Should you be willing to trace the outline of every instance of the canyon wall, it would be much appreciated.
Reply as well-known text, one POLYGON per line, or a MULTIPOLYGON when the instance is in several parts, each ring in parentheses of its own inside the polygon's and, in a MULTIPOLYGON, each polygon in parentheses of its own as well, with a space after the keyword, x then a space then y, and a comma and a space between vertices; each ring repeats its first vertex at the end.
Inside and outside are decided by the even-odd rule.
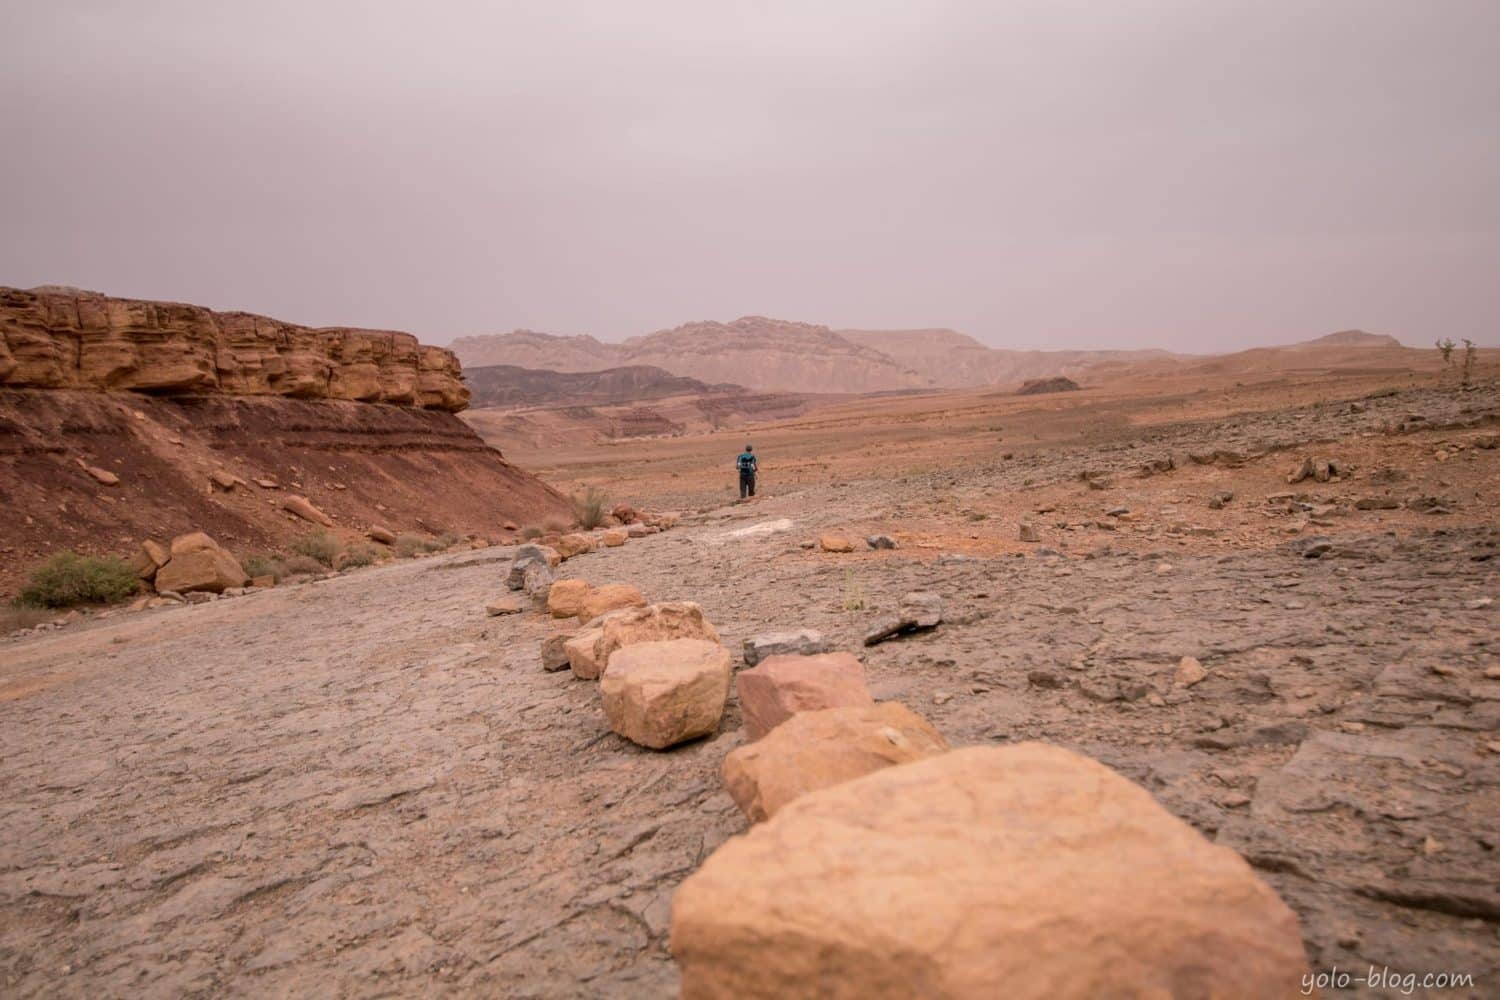
POLYGON ((469 396, 456 355, 446 349, 422 345, 409 333, 345 328, 310 328, 242 312, 216 312, 201 306, 116 298, 72 289, 0 289, 0 388, 129 390, 166 395, 224 394, 375 402, 455 412, 467 407, 469 396))

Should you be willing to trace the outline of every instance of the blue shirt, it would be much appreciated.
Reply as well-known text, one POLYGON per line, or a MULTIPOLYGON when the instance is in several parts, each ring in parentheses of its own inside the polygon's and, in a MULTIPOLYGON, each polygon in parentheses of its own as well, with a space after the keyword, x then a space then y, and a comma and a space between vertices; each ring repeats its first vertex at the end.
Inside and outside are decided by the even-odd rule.
POLYGON ((757 460, 755 454, 748 452, 740 454, 737 458, 737 468, 743 473, 753 472, 757 470, 757 460))

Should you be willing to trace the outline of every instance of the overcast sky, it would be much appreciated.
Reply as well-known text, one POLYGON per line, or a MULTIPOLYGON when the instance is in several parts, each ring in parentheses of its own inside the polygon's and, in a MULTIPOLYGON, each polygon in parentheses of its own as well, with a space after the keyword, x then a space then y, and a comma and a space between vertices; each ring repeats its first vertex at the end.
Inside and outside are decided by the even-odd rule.
POLYGON ((693 321, 757 313, 842 327, 954 327, 997 346, 1228 349, 1362 327, 1424 346, 1440 335, 1500 344, 1500 0, 937 0, 505 2, 501 0, 0 0, 0 185, 0 285, 72 284, 120 295, 188 301, 308 323, 408 329, 430 342, 521 327, 613 339, 693 321))

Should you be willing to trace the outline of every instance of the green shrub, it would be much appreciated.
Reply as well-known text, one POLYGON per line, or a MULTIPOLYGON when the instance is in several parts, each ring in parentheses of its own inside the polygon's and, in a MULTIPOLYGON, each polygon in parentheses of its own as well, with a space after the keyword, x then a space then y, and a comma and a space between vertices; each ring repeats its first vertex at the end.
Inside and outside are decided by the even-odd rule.
POLYGON ((531 541, 541 537, 544 533, 540 527, 534 526, 526 526, 521 530, 520 535, 521 539, 527 541, 531 541))
POLYGON ((543 522, 544 533, 566 533, 574 526, 562 518, 556 517, 552 517, 543 522))
POLYGON ((604 492, 594 487, 588 487, 582 495, 575 494, 572 499, 574 514, 577 522, 584 530, 591 530, 599 527, 604 521, 607 515, 608 496, 604 492))
POLYGON ((463 537, 451 532, 444 532, 433 541, 429 543, 429 551, 440 551, 449 548, 464 541, 463 537))
POLYGON ((296 539, 290 547, 294 553, 314 559, 327 567, 332 567, 343 547, 337 538, 326 532, 316 532, 296 539))
POLYGON ((136 594, 139 588, 139 578, 128 563, 116 557, 91 557, 68 551, 55 556, 32 572, 26 585, 21 591, 18 603, 26 606, 57 608, 89 603, 112 603, 124 600, 136 594))
POLYGON ((286 576, 320 574, 326 572, 329 567, 317 559, 304 555, 295 555, 284 561, 286 576))
POLYGON ((365 544, 358 544, 352 546, 342 554, 338 562, 339 568, 344 569, 366 567, 372 565, 377 561, 378 555, 376 551, 372 546, 365 544))

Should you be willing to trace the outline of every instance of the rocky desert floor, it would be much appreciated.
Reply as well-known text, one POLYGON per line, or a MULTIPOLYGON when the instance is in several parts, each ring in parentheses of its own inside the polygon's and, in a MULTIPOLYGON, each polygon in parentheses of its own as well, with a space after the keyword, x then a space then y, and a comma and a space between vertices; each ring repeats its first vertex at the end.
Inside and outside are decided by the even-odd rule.
MULTIPOLYGON (((1469 391, 1347 383, 1298 398, 1273 387, 1206 405, 1166 409, 1061 401, 1053 423, 1095 430, 1025 440, 977 415, 961 461, 941 462, 944 435, 925 419, 851 450, 847 437, 779 479, 776 448, 767 446, 762 500, 711 506, 731 485, 717 464, 693 464, 689 442, 656 480, 638 467, 618 495, 704 506, 672 531, 569 560, 561 575, 637 585, 651 600, 697 600, 733 650, 759 631, 808 626, 864 656, 875 697, 905 701, 958 746, 1044 739, 1114 766, 1210 838, 1239 850, 1301 917, 1310 966, 1472 975, 1474 987, 1444 995, 1493 996, 1500 985, 1500 441, 1500 384, 1469 391), (917 588, 942 594, 945 620, 936 630, 863 649, 864 631, 917 588), (833 531, 860 542, 853 555, 804 546, 833 531), (889 533, 899 548, 867 551, 863 537, 889 533), (1326 477, 1286 482, 1310 458, 1326 477), (1202 678, 1180 673, 1184 656, 1199 661, 1202 678)), ((536 614, 486 618, 484 602, 503 592, 508 550, 497 548, 388 566, 229 600, 117 617, 0 643, 0 974, 7 996, 346 995, 673 996, 678 975, 665 945, 673 889, 722 842, 747 828, 717 776, 724 754, 743 741, 733 700, 718 735, 662 753, 638 748, 608 731, 594 683, 540 671, 537 646, 560 625, 536 614)), ((610 458, 578 459, 579 482, 606 475, 610 458)))

